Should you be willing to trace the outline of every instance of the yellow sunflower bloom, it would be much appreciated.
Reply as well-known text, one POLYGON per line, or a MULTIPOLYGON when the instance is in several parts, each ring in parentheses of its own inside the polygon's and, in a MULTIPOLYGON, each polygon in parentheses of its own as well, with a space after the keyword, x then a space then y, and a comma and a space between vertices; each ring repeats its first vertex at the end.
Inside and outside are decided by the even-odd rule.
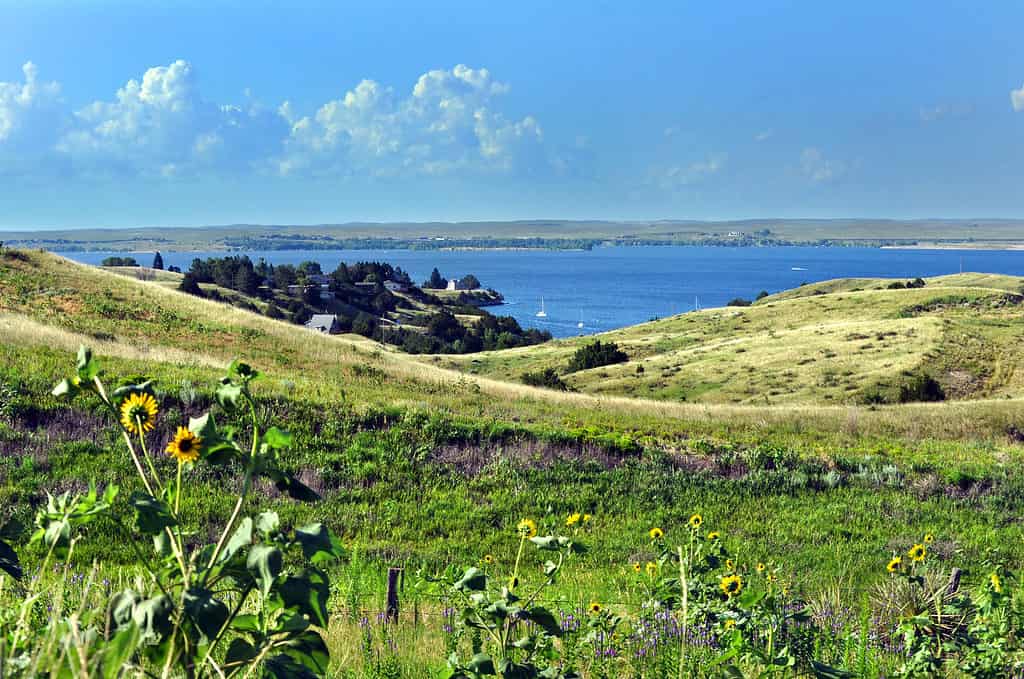
POLYGON ((583 515, 582 519, 584 523, 588 523, 591 519, 593 517, 589 514, 583 514, 583 515))
POLYGON ((733 628, 733 626, 734 628, 736 623, 734 619, 727 619, 723 624, 723 626, 725 630, 729 630, 733 628))
POLYGON ((923 540, 924 544, 931 544, 934 540, 934 536, 930 533, 929 533, 924 536, 923 540))
POLYGON ((738 575, 730 575, 722 578, 720 582, 720 588, 727 598, 731 598, 737 595, 741 592, 743 587, 742 578, 738 575))
POLYGON ((166 448, 167 454, 175 458, 179 463, 194 462, 199 458, 201 447, 202 439, 185 427, 179 425, 175 436, 168 444, 166 448))
POLYGON ((726 569, 731 572, 735 570, 735 564, 733 559, 726 559, 725 564, 726 569))
POLYGON ((1002 586, 1001 579, 997 573, 993 572, 990 576, 990 583, 992 588, 994 592, 998 593, 1002 593, 1002 586))
POLYGON ((916 544, 908 551, 908 555, 914 562, 919 562, 923 561, 927 553, 926 547, 922 544, 916 544))
POLYGON ((522 519, 517 525, 517 532, 521 537, 530 538, 537 536, 537 524, 531 519, 522 519))
POLYGON ((649 530, 649 535, 652 540, 658 540, 664 537, 664 531, 659 527, 654 527, 649 530))
POLYGON ((495 561, 494 557, 490 554, 486 554, 483 558, 483 563, 484 563, 488 565, 492 565, 495 561))
POLYGON ((152 395, 145 393, 132 393, 120 405, 121 423, 125 429, 132 433, 141 434, 151 431, 154 427, 158 408, 156 400, 152 395), (139 429, 141 424, 141 432, 139 429))
POLYGON ((658 565, 654 562, 647 562, 645 567, 648 577, 654 577, 657 573, 658 569, 658 565))
POLYGON ((707 539, 710 541, 716 541, 720 539, 720 533, 716 531, 712 531, 707 534, 707 539))
POLYGON ((688 523, 691 529, 695 530, 699 529, 703 522, 702 515, 695 513, 689 518, 688 523))
POLYGON ((756 572, 758 573, 762 573, 766 570, 766 566, 764 563, 760 562, 756 565, 756 572))
POLYGON ((899 571, 902 566, 902 558, 898 556, 894 556, 887 565, 887 572, 892 573, 899 571))
POLYGON ((580 522, 583 516, 579 513, 573 513, 568 516, 566 520, 566 526, 572 526, 580 522))
POLYGON ((597 602, 591 602, 588 607, 588 613, 595 615, 599 614, 603 609, 602 605, 597 602))
POLYGON ((634 562, 632 565, 634 572, 638 573, 642 572, 643 568, 641 564, 638 562, 634 562))

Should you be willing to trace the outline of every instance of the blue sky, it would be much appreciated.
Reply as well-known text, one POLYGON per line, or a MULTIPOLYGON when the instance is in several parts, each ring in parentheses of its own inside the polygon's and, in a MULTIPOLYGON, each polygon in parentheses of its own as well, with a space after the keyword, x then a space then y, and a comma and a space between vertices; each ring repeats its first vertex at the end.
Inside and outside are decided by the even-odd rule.
POLYGON ((1024 2, 709 2, 297 3, 21 2, 0 3, 0 228, 536 218, 721 219, 756 217, 1024 217, 1024 2))

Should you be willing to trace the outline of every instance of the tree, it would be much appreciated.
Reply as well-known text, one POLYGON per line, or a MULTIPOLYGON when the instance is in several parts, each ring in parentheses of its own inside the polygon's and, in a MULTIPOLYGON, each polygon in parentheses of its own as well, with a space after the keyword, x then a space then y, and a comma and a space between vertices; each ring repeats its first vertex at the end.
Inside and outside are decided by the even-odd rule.
POLYGON ((101 266, 106 267, 117 267, 121 266, 128 267, 132 267, 139 266, 136 260, 132 257, 128 257, 110 256, 101 261, 101 266))
POLYGON ((202 297, 203 293, 199 285, 199 283, 195 275, 191 271, 185 273, 179 286, 179 290, 193 295, 202 297))
POLYGON ((156 251, 151 268, 158 270, 163 270, 164 266, 163 260, 160 252, 156 251))
POLYGON ((443 278, 436 266, 432 271, 429 279, 424 284, 422 287, 432 289, 443 289, 447 288, 448 283, 447 279, 443 278))
POLYGON ((475 275, 471 274, 468 274, 461 279, 460 280, 460 288, 467 290, 478 290, 482 285, 475 275))
POLYGON ((571 358, 567 367, 567 372, 574 372, 628 361, 628 356, 613 342, 603 343, 599 340, 579 348, 571 358))
POLYGON ((247 295, 253 295, 257 293, 259 286, 259 280, 251 267, 242 266, 237 269, 234 279, 232 288, 247 295))

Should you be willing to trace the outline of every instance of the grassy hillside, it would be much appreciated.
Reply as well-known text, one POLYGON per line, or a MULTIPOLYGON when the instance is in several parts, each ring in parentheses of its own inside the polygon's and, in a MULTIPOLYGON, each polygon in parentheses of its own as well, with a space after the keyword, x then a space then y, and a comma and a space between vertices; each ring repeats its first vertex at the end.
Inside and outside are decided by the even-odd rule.
MULTIPOLYGON (((646 531, 660 525, 672 541, 685 540, 687 518, 697 510, 750 571, 759 560, 776 566, 793 588, 827 607, 830 592, 867 592, 885 578, 885 561, 929 532, 936 536, 931 558, 941 567, 981 563, 994 553, 1015 564, 1024 557, 1021 427, 1024 423, 1022 400, 1001 398, 898 406, 810 405, 795 399, 782 404, 679 403, 583 393, 559 393, 445 369, 447 358, 413 358, 355 336, 327 336, 170 289, 163 282, 137 280, 44 253, 6 250, 0 257, 0 520, 12 513, 27 523, 48 492, 83 489, 90 480, 133 488, 132 473, 117 433, 85 398, 68 407, 47 395, 54 382, 66 376, 79 343, 92 345, 112 384, 148 375, 156 380, 160 414, 152 448, 161 451, 178 423, 213 406, 220 422, 234 422, 213 405, 213 388, 231 358, 243 357, 268 376, 254 386, 264 412, 296 437, 285 464, 324 499, 311 507, 292 504, 266 484, 258 489, 260 506, 276 509, 285 525, 322 520, 341 537, 351 556, 332 571, 332 608, 343 613, 328 634, 339 677, 364 666, 358 621, 381 607, 382 569, 399 563, 431 574, 448 565, 468 565, 494 554, 503 575, 515 557, 514 527, 521 517, 533 517, 546 532, 559 530, 573 511, 592 514, 584 538, 591 551, 575 559, 551 595, 554 607, 569 611, 596 599, 622 615, 635 615, 648 593, 631 566, 655 558, 646 531)), ((865 295, 862 324, 900 324, 940 352, 948 333, 932 302, 967 297, 948 309, 949 323, 985 327, 994 313, 1013 337, 1014 280, 929 281, 920 290, 836 290, 817 295, 811 287, 746 308, 703 312, 724 345, 739 327, 761 327, 765 338, 782 311, 796 329, 811 314, 865 295), (903 317, 894 311, 927 308, 903 317)), ((229 491, 238 480, 207 472, 191 476, 186 530, 200 532, 232 511, 229 491)), ((446 639, 439 623, 398 631, 408 643, 395 650, 383 642, 373 653, 395 654, 406 678, 423 676, 423 667, 440 668, 446 639)), ((652 361, 701 340, 685 316, 623 330, 652 361), (641 344, 649 330, 661 328, 656 343, 641 344)), ((113 526, 96 523, 76 549, 76 570, 101 556, 109 569, 130 558, 129 541, 113 526)), ((446 605, 410 586, 407 596, 430 621, 446 605)), ((524 559, 525 577, 536 582, 544 558, 532 551, 524 559)), ((40 563, 40 549, 22 541, 15 544, 29 566, 40 563)), ((500 354, 528 366, 530 353, 514 350, 500 354)), ((986 572, 969 568, 968 581, 983 582, 986 572)), ((842 624, 857 629, 859 613, 852 610, 842 624)), ((156 464, 169 473, 173 462, 163 457, 156 464)), ((1010 362, 996 373, 1013 376, 1010 362)))
MULTIPOLYGON (((684 314, 598 335, 599 340, 616 342, 629 356, 629 362, 572 373, 563 378, 571 387, 585 393, 639 396, 671 401, 747 404, 857 404, 896 387, 911 374, 934 375, 950 399, 1021 397, 1024 392, 1024 278, 980 274, 963 274, 928 279, 924 288, 888 289, 893 281, 881 279, 852 279, 821 282, 761 299, 749 307, 728 307, 684 314)), ((515 381, 525 372, 553 368, 563 372, 571 354, 593 339, 586 337, 556 341, 538 347, 467 357, 447 358, 440 364, 482 375, 515 381)))

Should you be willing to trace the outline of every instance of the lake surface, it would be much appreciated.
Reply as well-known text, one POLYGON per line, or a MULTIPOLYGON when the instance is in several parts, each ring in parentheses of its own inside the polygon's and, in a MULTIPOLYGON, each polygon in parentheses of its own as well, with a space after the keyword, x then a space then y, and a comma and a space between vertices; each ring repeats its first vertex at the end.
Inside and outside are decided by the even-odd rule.
MULTIPOLYGON (((262 257, 274 264, 297 264, 308 259, 318 261, 326 273, 332 271, 340 261, 386 261, 405 270, 419 283, 426 279, 435 265, 447 279, 473 273, 485 285, 504 294, 507 305, 490 308, 493 313, 514 316, 525 327, 547 329, 556 337, 599 332, 695 309, 722 306, 735 297, 752 299, 762 290, 776 292, 806 283, 844 277, 927 277, 967 271, 1024 275, 1024 251, 940 250, 898 250, 871 248, 809 247, 749 248, 678 246, 596 248, 591 251, 487 251, 343 250, 336 251, 206 252, 163 252, 165 266, 177 265, 186 271, 195 257, 247 254, 255 261, 262 257), (535 317, 543 302, 548 318, 535 317)), ((127 253, 77 252, 61 254, 94 265, 109 255, 127 253)), ((151 262, 151 253, 141 253, 136 258, 145 266, 151 262)))

